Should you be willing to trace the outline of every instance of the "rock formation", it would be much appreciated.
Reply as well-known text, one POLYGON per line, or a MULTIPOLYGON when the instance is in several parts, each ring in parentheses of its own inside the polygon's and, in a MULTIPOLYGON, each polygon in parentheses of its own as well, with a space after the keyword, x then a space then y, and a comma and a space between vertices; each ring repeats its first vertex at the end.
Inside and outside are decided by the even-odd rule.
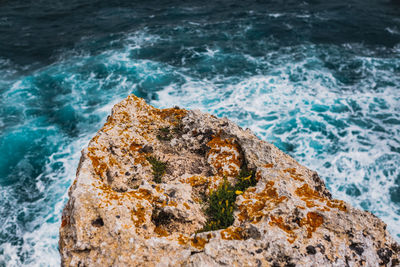
POLYGON ((259 139, 249 130, 242 129, 227 119, 222 119, 196 111, 188 111, 180 108, 158 109, 146 104, 144 100, 132 95, 113 107, 111 116, 82 153, 75 180, 69 191, 69 200, 63 212, 60 233, 59 248, 63 266, 341 266, 399 266, 400 247, 386 231, 386 225, 370 212, 359 210, 340 200, 333 199, 318 174, 301 165, 273 145, 259 139))

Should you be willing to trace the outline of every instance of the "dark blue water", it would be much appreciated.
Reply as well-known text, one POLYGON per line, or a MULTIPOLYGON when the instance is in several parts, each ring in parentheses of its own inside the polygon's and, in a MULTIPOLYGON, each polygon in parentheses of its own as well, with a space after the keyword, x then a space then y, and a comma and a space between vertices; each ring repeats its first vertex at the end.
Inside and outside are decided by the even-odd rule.
POLYGON ((245 127, 251 128, 259 137, 273 143, 305 165, 319 172, 335 196, 374 213, 386 222, 393 236, 400 238, 400 2, 362 0, 352 1, 241 1, 184 1, 160 1, 156 2, 68 0, 2 1, 0 7, 0 266, 59 266, 57 246, 61 211, 67 199, 67 190, 74 177, 81 150, 101 126, 113 105, 132 92, 156 106, 163 107, 177 105, 191 109, 196 108, 221 116, 225 116, 245 127))

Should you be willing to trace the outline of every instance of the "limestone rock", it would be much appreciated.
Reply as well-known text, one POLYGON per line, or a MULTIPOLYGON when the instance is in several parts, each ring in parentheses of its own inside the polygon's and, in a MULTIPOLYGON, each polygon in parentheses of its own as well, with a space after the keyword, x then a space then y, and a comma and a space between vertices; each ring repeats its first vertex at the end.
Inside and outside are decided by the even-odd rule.
POLYGON ((196 111, 190 111, 174 108, 160 110, 146 104, 144 100, 132 95, 115 106, 105 124, 83 151, 75 180, 69 191, 69 200, 63 212, 59 246, 63 266, 302 266, 399 266, 400 247, 386 231, 386 225, 371 213, 359 210, 342 201, 333 199, 318 174, 301 165, 273 145, 259 139, 250 131, 242 129, 230 121, 196 111), (242 192, 236 189, 232 225, 218 230, 204 232, 204 227, 211 220, 206 211, 211 195, 227 184, 236 186, 242 169, 250 170, 250 176, 239 179, 256 181, 242 192))

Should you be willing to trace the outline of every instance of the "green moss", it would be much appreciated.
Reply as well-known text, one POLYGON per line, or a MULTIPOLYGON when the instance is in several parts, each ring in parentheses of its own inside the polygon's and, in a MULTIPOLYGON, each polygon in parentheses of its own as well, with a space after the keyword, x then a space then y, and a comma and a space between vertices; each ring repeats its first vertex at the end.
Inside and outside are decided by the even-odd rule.
POLYGON ((163 182, 162 181, 162 177, 165 173, 167 165, 167 162, 163 162, 153 156, 150 156, 146 158, 148 162, 152 165, 153 177, 154 182, 159 183, 163 182))
POLYGON ((223 184, 215 191, 211 193, 208 199, 208 205, 205 211, 208 217, 208 220, 205 226, 199 232, 211 231, 215 230, 224 229, 232 225, 234 221, 233 213, 235 208, 235 203, 237 195, 245 191, 249 186, 255 186, 257 182, 255 178, 254 172, 247 169, 247 167, 243 167, 238 175, 236 184, 233 186, 225 179, 223 184))

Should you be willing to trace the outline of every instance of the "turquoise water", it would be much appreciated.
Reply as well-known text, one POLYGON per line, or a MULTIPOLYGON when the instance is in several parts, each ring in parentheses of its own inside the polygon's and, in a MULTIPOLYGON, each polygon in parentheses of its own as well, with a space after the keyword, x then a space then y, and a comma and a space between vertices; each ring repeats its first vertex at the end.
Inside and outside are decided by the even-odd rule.
POLYGON ((180 106, 191 109, 197 109, 230 119, 254 131, 260 138, 271 142, 303 164, 319 172, 336 198, 343 199, 360 208, 371 211, 385 221, 391 234, 400 240, 400 11, 395 2, 359 1, 332 4, 314 0, 301 2, 293 1, 263 3, 224 1, 209 4, 193 1, 180 4, 166 1, 151 5, 145 2, 70 1, 0 2, 0 266, 55 266, 60 264, 57 247, 61 211, 67 200, 67 190, 74 178, 81 150, 104 122, 113 105, 132 93, 144 98, 151 104, 160 107, 180 106))

